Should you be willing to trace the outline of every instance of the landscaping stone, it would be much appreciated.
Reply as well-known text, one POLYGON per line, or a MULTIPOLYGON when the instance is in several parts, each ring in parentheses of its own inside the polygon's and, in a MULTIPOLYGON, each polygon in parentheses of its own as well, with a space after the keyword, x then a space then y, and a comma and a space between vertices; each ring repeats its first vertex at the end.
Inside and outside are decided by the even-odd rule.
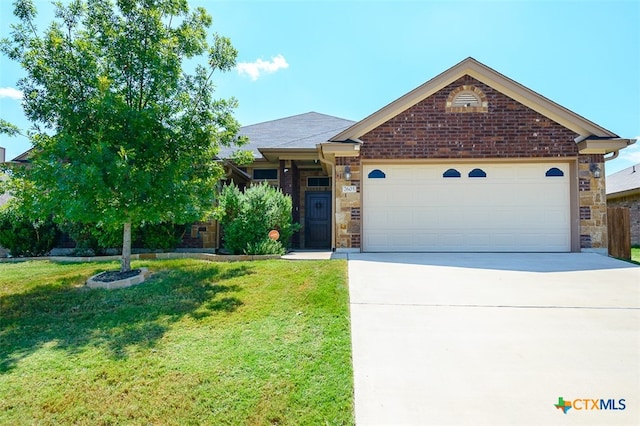
POLYGON ((95 275, 88 279, 86 283, 86 287, 93 288, 116 289, 129 287, 135 285, 141 284, 150 274, 147 268, 141 268, 131 272, 139 271, 137 273, 122 279, 111 280, 113 273, 111 272, 103 272, 95 275))

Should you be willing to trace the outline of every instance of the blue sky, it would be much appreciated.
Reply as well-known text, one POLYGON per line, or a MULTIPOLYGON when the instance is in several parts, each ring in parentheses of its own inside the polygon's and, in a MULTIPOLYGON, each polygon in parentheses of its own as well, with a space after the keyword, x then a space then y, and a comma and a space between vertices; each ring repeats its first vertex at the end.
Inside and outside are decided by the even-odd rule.
MULTIPOLYGON (((222 1, 190 0, 190 6, 204 6, 214 18, 213 31, 230 38, 239 53, 237 70, 216 77, 218 97, 236 96, 240 103, 236 116, 245 125, 312 111, 354 120, 360 120, 462 60, 470 56, 550 99, 623 137, 632 138, 640 136, 640 1, 409 1, 222 1)), ((19 99, 14 99, 12 89, 21 74, 20 68, 3 56, 0 60, 0 116, 24 129, 29 127, 22 114, 19 99)), ((639 143, 622 151, 619 158, 607 163, 607 175, 640 162, 639 143)), ((0 146, 7 147, 7 157, 12 158, 29 148, 28 140, 0 135, 0 146)), ((11 1, 0 0, 0 37, 8 36, 12 15, 11 1)), ((49 1, 35 0, 45 24, 50 20, 52 8, 49 1)))

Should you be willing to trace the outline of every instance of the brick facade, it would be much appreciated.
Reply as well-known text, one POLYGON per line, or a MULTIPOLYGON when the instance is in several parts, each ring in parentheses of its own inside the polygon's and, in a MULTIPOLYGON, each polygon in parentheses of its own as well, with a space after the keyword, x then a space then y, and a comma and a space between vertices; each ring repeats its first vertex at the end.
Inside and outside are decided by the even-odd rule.
POLYGON ((578 135, 486 85, 468 76, 465 76, 413 106, 361 137, 364 143, 361 149, 361 159, 440 159, 558 157, 574 157, 578 155, 575 139, 578 135), (445 106, 450 93, 464 85, 472 85, 483 92, 488 104, 488 112, 455 113, 446 111, 445 106))
POLYGON ((469 76, 464 76, 360 137, 363 142, 359 158, 336 158, 336 248, 360 248, 361 238, 361 194, 341 194, 342 185, 359 185, 361 160, 391 160, 470 159, 487 160, 494 159, 565 158, 569 161, 578 157, 579 192, 580 248, 602 249, 607 247, 606 220, 606 198, 603 178, 594 179, 589 172, 590 163, 595 163, 604 171, 603 155, 580 156, 575 139, 577 134, 522 104, 469 76), (451 99, 462 90, 471 91, 481 99, 483 106, 468 110, 450 107, 451 99), (348 164, 351 169, 352 176, 351 181, 344 180, 344 169, 348 164))

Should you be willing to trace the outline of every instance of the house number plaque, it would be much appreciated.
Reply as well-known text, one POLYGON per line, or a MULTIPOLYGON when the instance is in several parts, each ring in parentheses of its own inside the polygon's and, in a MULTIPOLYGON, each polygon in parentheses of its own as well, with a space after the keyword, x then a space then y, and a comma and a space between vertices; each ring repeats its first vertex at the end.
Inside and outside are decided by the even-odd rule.
POLYGON ((354 185, 346 185, 342 187, 342 192, 345 193, 356 193, 357 191, 357 187, 354 185))

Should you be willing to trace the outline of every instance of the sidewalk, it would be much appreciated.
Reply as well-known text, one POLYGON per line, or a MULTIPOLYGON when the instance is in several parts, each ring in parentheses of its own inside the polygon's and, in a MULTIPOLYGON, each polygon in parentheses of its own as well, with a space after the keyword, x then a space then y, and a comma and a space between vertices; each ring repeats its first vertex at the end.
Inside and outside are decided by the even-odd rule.
POLYGON ((288 253, 282 256, 282 259, 291 260, 318 260, 341 259, 347 259, 346 254, 344 253, 334 253, 330 251, 322 250, 297 250, 288 253))

